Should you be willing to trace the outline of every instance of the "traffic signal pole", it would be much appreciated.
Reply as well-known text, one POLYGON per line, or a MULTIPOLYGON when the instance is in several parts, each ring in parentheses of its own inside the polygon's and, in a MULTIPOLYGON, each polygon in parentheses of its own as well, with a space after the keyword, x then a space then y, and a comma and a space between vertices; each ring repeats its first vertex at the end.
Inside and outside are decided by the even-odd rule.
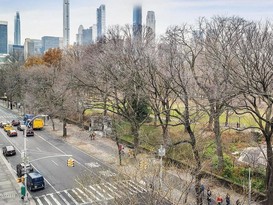
POLYGON ((26 137, 27 130, 27 126, 25 126, 24 133, 24 168, 25 172, 24 175, 25 191, 24 202, 27 202, 24 204, 27 204, 28 200, 28 196, 27 181, 27 150, 26 141, 27 135, 26 137))

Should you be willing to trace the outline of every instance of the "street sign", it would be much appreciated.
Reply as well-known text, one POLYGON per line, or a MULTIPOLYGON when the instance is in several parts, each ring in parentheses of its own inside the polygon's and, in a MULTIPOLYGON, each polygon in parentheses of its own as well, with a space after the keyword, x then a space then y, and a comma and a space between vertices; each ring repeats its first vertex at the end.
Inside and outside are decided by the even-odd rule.
POLYGON ((161 145, 162 146, 158 149, 158 153, 159 157, 161 157, 165 156, 165 152, 166 152, 164 147, 161 145))

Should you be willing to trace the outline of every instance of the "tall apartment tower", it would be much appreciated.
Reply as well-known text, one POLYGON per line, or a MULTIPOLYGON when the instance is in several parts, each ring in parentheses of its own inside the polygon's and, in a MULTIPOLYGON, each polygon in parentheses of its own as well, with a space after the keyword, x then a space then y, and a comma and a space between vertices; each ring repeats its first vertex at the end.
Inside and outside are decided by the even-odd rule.
POLYGON ((106 31, 106 16, 105 5, 101 5, 98 9, 97 7, 97 38, 98 40, 102 38, 105 35, 106 31))
POLYGON ((7 54, 8 52, 8 22, 6 21, 0 21, 0 54, 7 54))
POLYGON ((64 0, 63 3, 63 46, 66 47, 70 44, 70 11, 69 0, 64 0))
POLYGON ((140 5, 135 5, 133 9, 133 36, 134 38, 139 37, 141 37, 142 33, 142 6, 140 5))
POLYGON ((15 16, 14 23, 14 45, 21 45, 21 32, 20 19, 20 15, 18 11, 17 11, 15 16))
POLYGON ((154 38, 155 36, 155 27, 156 23, 155 16, 155 12, 153 11, 149 11, 147 12, 146 21, 146 26, 148 30, 149 33, 150 31, 154 38))

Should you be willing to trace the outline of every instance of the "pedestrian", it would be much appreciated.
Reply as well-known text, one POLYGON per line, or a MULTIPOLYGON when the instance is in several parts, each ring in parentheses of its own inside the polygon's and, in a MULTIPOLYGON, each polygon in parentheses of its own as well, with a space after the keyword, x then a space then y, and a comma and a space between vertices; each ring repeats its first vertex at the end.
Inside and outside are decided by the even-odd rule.
POLYGON ((203 184, 201 184, 200 191, 201 189, 201 193, 204 198, 205 194, 204 191, 205 193, 205 188, 203 184))
POLYGON ((223 199, 220 194, 218 194, 216 199, 217 205, 222 205, 223 199))
POLYGON ((209 186, 207 189, 207 199, 208 205, 212 204, 211 203, 211 198, 212 194, 209 186))
POLYGON ((236 201, 236 205, 241 205, 240 200, 238 198, 236 201))
POLYGON ((95 132, 92 132, 89 137, 90 137, 91 140, 95 140, 95 134, 96 136, 95 132))
POLYGON ((226 205, 230 205, 230 196, 228 192, 226 195, 226 205))

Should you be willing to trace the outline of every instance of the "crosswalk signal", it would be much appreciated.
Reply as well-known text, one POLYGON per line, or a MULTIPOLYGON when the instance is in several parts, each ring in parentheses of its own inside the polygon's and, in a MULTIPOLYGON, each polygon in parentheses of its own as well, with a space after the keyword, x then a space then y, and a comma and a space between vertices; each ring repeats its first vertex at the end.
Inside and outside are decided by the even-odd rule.
POLYGON ((67 166, 72 167, 74 167, 74 159, 70 158, 67 160, 67 166))

